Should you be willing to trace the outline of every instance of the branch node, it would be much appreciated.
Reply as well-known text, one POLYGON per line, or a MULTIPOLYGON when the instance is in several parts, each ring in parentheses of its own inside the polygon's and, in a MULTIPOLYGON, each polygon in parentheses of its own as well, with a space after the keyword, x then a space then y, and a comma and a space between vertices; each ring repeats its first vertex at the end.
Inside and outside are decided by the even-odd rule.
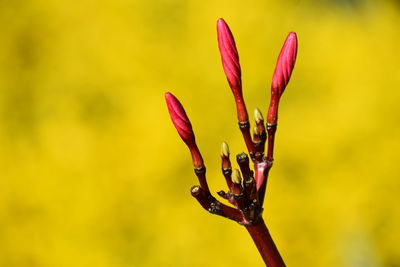
POLYGON ((204 174, 206 172, 206 168, 205 167, 202 167, 198 168, 194 168, 195 173, 198 175, 204 174))

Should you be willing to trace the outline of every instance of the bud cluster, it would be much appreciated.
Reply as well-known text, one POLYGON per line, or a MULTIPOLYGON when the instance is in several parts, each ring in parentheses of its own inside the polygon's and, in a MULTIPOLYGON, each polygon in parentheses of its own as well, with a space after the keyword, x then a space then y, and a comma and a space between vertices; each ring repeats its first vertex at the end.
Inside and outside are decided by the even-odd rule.
POLYGON ((241 153, 236 156, 236 161, 240 168, 232 169, 229 146, 225 141, 221 146, 221 169, 229 190, 227 192, 219 191, 218 195, 229 202, 231 206, 221 203, 210 192, 206 178, 206 169, 200 152, 197 146, 192 126, 182 105, 176 97, 170 93, 165 94, 168 110, 174 125, 179 135, 188 147, 191 154, 195 173, 201 186, 191 187, 191 194, 199 202, 202 207, 210 212, 232 220, 246 226, 267 266, 285 266, 284 262, 271 238, 262 218, 263 204, 269 171, 272 166, 275 136, 277 126, 279 101, 291 77, 297 54, 297 37, 294 32, 290 32, 286 39, 278 58, 272 80, 270 101, 265 126, 263 115, 259 109, 254 109, 254 116, 255 126, 251 128, 245 103, 243 97, 241 71, 239 60, 239 56, 232 33, 224 19, 218 19, 217 23, 218 45, 221 56, 222 66, 235 100, 238 123, 249 154, 241 153), (250 168, 250 158, 253 164, 253 172, 250 168), (268 146, 266 156, 264 151, 267 144, 268 146))
MULTIPOLYGON (((178 133, 190 150, 194 169, 201 186, 192 186, 191 193, 204 208, 212 213, 231 219, 246 226, 251 234, 256 225, 263 223, 262 218, 263 203, 269 170, 272 166, 275 135, 276 130, 279 101, 290 79, 295 64, 297 53, 297 35, 293 32, 289 33, 279 54, 272 79, 271 96, 265 124, 263 115, 259 109, 254 109, 254 116, 255 126, 251 128, 245 103, 242 92, 241 70, 238 53, 235 41, 231 31, 224 19, 217 19, 217 38, 223 69, 227 80, 233 94, 236 106, 238 123, 249 154, 241 153, 237 155, 236 159, 239 169, 233 168, 230 159, 230 151, 227 143, 223 142, 221 146, 221 168, 229 190, 225 192, 220 190, 217 194, 234 206, 224 205, 211 195, 206 180, 206 171, 202 156, 197 146, 195 136, 190 122, 183 107, 177 98, 169 92, 165 94, 168 110, 173 123, 178 133), (253 165, 254 172, 250 168, 250 158, 253 165), (269 145, 265 156, 265 145, 269 145)), ((284 264, 277 250, 278 255, 275 260, 284 264)), ((258 230, 254 232, 258 234, 258 230)))

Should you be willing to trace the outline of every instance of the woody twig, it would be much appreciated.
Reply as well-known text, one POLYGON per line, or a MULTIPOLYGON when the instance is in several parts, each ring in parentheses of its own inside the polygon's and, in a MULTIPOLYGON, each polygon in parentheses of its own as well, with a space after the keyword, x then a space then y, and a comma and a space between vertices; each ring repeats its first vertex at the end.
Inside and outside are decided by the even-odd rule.
POLYGON ((180 136, 186 144, 190 151, 195 172, 200 185, 191 188, 191 194, 199 202, 202 207, 210 212, 232 220, 242 225, 247 229, 267 266, 272 267, 286 266, 264 222, 262 215, 268 175, 273 163, 275 139, 275 135, 277 127, 279 101, 290 79, 296 58, 297 50, 297 35, 291 31, 286 39, 278 58, 272 81, 270 103, 267 115, 267 122, 264 126, 264 120, 260 110, 256 108, 254 112, 255 124, 251 135, 248 115, 242 92, 241 70, 236 45, 232 34, 224 19, 217 20, 218 44, 224 71, 235 100, 239 127, 249 154, 241 153, 235 157, 240 169, 232 169, 228 144, 223 142, 221 148, 221 168, 228 188, 227 192, 219 190, 218 195, 230 203, 226 205, 217 200, 210 192, 206 178, 206 169, 200 152, 197 146, 192 126, 183 107, 177 98, 169 92, 165 95, 168 108, 172 121, 180 136), (250 162, 255 167, 251 171, 250 162), (267 144, 267 150, 265 156, 265 148, 267 144))

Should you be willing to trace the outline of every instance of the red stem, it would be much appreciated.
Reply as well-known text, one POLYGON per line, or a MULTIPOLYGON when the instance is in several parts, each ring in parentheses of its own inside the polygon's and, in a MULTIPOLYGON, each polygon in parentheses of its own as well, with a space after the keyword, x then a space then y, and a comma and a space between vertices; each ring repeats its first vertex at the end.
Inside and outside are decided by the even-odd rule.
POLYGON ((256 181, 258 196, 261 208, 263 205, 264 199, 265 197, 266 187, 268 176, 269 171, 272 165, 269 161, 265 161, 263 162, 257 163, 254 165, 256 174, 256 181))
POLYGON ((251 236, 253 240, 267 267, 282 267, 286 266, 274 242, 273 241, 271 236, 262 218, 261 217, 257 223, 258 224, 246 226, 246 228, 251 236))
POLYGON ((251 158, 254 160, 253 158, 255 153, 255 148, 252 139, 250 131, 250 124, 248 121, 242 122, 239 121, 239 127, 241 131, 247 148, 251 158))
POLYGON ((200 167, 202 168, 194 168, 194 171, 197 177, 200 184, 201 188, 208 192, 209 192, 209 189, 208 184, 206 178, 206 168, 204 167, 200 167))
POLYGON ((204 209, 214 214, 216 214, 233 220, 240 223, 243 223, 243 217, 242 213, 238 210, 229 206, 226 205, 216 200, 210 193, 210 192, 205 190, 199 186, 193 186, 191 189, 191 193, 193 197, 197 200, 204 209))

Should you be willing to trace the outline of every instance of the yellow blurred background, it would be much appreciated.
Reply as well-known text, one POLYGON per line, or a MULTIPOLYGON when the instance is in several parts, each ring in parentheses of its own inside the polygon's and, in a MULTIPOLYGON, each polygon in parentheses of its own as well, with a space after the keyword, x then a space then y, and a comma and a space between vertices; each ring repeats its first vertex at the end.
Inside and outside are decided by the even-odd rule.
POLYGON ((220 171, 219 148, 222 141, 229 142, 233 154, 242 152, 245 148, 237 125, 233 99, 222 70, 216 39, 216 19, 224 17, 234 33, 241 60, 245 98, 250 112, 256 107, 267 110, 271 77, 280 48, 289 31, 296 31, 299 39, 298 60, 290 83, 282 99, 274 167, 271 171, 264 214, 271 233, 288 266, 400 266, 400 166, 399 162, 400 142, 400 3, 396 1, 331 0, 251 1, 170 0, 148 1, 131 0, 99 1, 3 0, 0 6, 0 267, 141 266, 263 266, 263 262, 245 229, 237 224, 205 212, 190 195, 189 188, 197 183, 192 168, 189 153, 170 122, 163 94, 170 90, 181 100, 191 120, 208 169, 208 181, 214 192, 226 188, 220 171))

